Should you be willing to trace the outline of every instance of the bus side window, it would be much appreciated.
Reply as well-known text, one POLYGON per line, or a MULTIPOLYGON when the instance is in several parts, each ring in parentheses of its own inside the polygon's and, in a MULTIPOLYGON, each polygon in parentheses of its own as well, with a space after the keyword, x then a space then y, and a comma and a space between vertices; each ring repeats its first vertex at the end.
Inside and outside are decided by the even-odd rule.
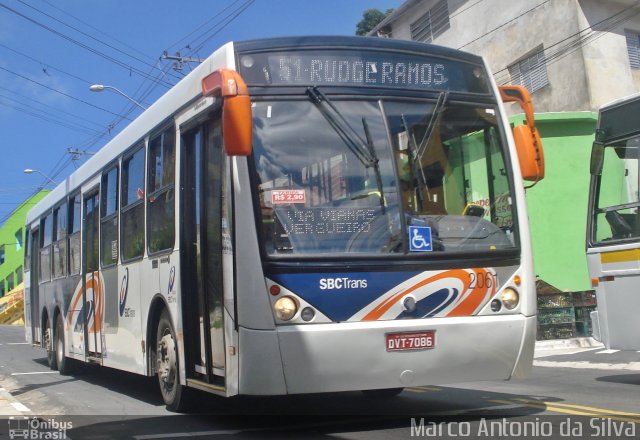
POLYGON ((144 252, 144 197, 145 193, 144 180, 144 148, 141 146, 134 154, 127 158, 123 159, 122 166, 121 209, 121 254, 123 263, 143 256, 144 252))
POLYGON ((42 233, 40 241, 40 275, 39 282, 51 281, 51 254, 52 232, 53 227, 52 218, 52 213, 50 212, 45 218, 41 220, 41 229, 42 233))
POLYGON ((155 253, 171 249, 175 240, 174 213, 175 209, 174 184, 175 156, 175 132, 173 126, 152 139, 149 145, 148 176, 147 189, 149 193, 147 197, 147 236, 149 253, 155 253))
POLYGON ((101 210, 100 216, 101 218, 100 239, 101 243, 101 262, 102 266, 109 266, 117 263, 119 250, 118 240, 118 167, 117 164, 102 175, 102 187, 101 210))
POLYGON ((54 210, 54 226, 53 249, 53 278, 55 279, 65 277, 67 273, 67 205, 68 204, 64 203, 54 210))
POLYGON ((69 256, 69 275, 76 275, 80 273, 81 266, 80 253, 80 232, 82 219, 81 216, 81 200, 80 195, 77 194, 69 198, 68 212, 69 256))

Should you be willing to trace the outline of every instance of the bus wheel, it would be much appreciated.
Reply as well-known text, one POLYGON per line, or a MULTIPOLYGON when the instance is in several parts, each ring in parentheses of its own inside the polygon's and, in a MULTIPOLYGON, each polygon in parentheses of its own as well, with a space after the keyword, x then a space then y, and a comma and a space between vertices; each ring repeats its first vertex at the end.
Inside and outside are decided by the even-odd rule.
POLYGON ((43 344, 46 350, 47 354, 47 362, 49 366, 53 371, 57 369, 56 357, 53 342, 53 329, 48 319, 47 319, 45 323, 45 330, 43 336, 43 344))
POLYGON ((63 320, 61 315, 58 315, 56 322, 56 329, 54 333, 54 342, 55 356, 58 369, 59 373, 63 375, 67 375, 71 374, 71 360, 65 356, 65 349, 64 326, 63 320))
POLYGON ((375 398, 389 398, 394 397, 400 394, 405 388, 389 388, 387 389, 380 389, 364 390, 362 391, 365 396, 375 398))
POLYGON ((157 332, 157 350, 156 354, 157 366, 157 374, 160 388, 163 399, 167 407, 170 411, 179 412, 184 411, 186 407, 186 401, 183 397, 185 387, 180 384, 178 362, 178 354, 175 333, 171 321, 167 312, 163 311, 159 320, 157 332))

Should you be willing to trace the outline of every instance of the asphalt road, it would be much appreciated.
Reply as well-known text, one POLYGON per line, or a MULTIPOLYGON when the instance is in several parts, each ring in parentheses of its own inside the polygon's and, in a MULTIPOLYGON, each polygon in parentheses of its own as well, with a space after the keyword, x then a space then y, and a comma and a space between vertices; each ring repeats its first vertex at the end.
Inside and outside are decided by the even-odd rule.
POLYGON ((39 438, 106 439, 116 438, 151 439, 192 437, 364 439, 431 438, 637 438, 640 434, 640 353, 610 353, 601 349, 579 350, 551 350, 537 353, 532 376, 527 379, 502 382, 480 382, 410 388, 393 399, 374 399, 357 392, 298 396, 221 398, 203 393, 195 394, 193 411, 187 415, 178 415, 165 410, 155 380, 106 368, 92 367, 72 376, 61 376, 47 367, 44 350, 24 344, 24 330, 19 327, 0 326, 0 387, 9 392, 24 416, 0 422, 0 439, 18 435, 25 426, 39 438))

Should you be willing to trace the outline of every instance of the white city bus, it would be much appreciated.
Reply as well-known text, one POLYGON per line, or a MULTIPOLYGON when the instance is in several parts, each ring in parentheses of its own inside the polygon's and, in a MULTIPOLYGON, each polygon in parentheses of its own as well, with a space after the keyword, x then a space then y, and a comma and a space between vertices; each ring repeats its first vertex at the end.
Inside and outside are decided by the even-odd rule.
POLYGON ((27 337, 47 350, 50 365, 65 375, 79 360, 159 378, 163 398, 170 409, 182 410, 189 387, 223 395, 268 395, 365 390, 378 395, 394 395, 407 386, 487 379, 506 379, 528 373, 532 363, 536 324, 535 286, 522 178, 535 181, 543 177, 543 157, 527 91, 519 87, 497 88, 481 57, 430 45, 374 38, 304 37, 229 43, 218 49, 31 210, 27 222, 29 241, 26 260, 27 337), (511 131, 500 97, 520 102, 528 120, 511 131))
POLYGON ((595 141, 592 148, 587 244, 587 254, 588 266, 597 301, 597 311, 592 312, 593 335, 610 349, 640 350, 640 321, 637 316, 640 306, 640 172, 640 95, 634 95, 604 106, 600 109, 595 141))

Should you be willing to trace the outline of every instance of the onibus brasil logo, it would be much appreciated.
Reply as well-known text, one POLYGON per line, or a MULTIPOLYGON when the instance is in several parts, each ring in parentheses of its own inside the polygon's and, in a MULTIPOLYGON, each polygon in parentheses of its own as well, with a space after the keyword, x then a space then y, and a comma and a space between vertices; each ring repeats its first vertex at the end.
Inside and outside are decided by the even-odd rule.
POLYGON ((53 419, 42 419, 34 417, 10 417, 8 421, 9 429, 9 439, 16 439, 51 440, 63 440, 67 438, 67 430, 71 430, 73 427, 72 421, 61 421, 53 419))

